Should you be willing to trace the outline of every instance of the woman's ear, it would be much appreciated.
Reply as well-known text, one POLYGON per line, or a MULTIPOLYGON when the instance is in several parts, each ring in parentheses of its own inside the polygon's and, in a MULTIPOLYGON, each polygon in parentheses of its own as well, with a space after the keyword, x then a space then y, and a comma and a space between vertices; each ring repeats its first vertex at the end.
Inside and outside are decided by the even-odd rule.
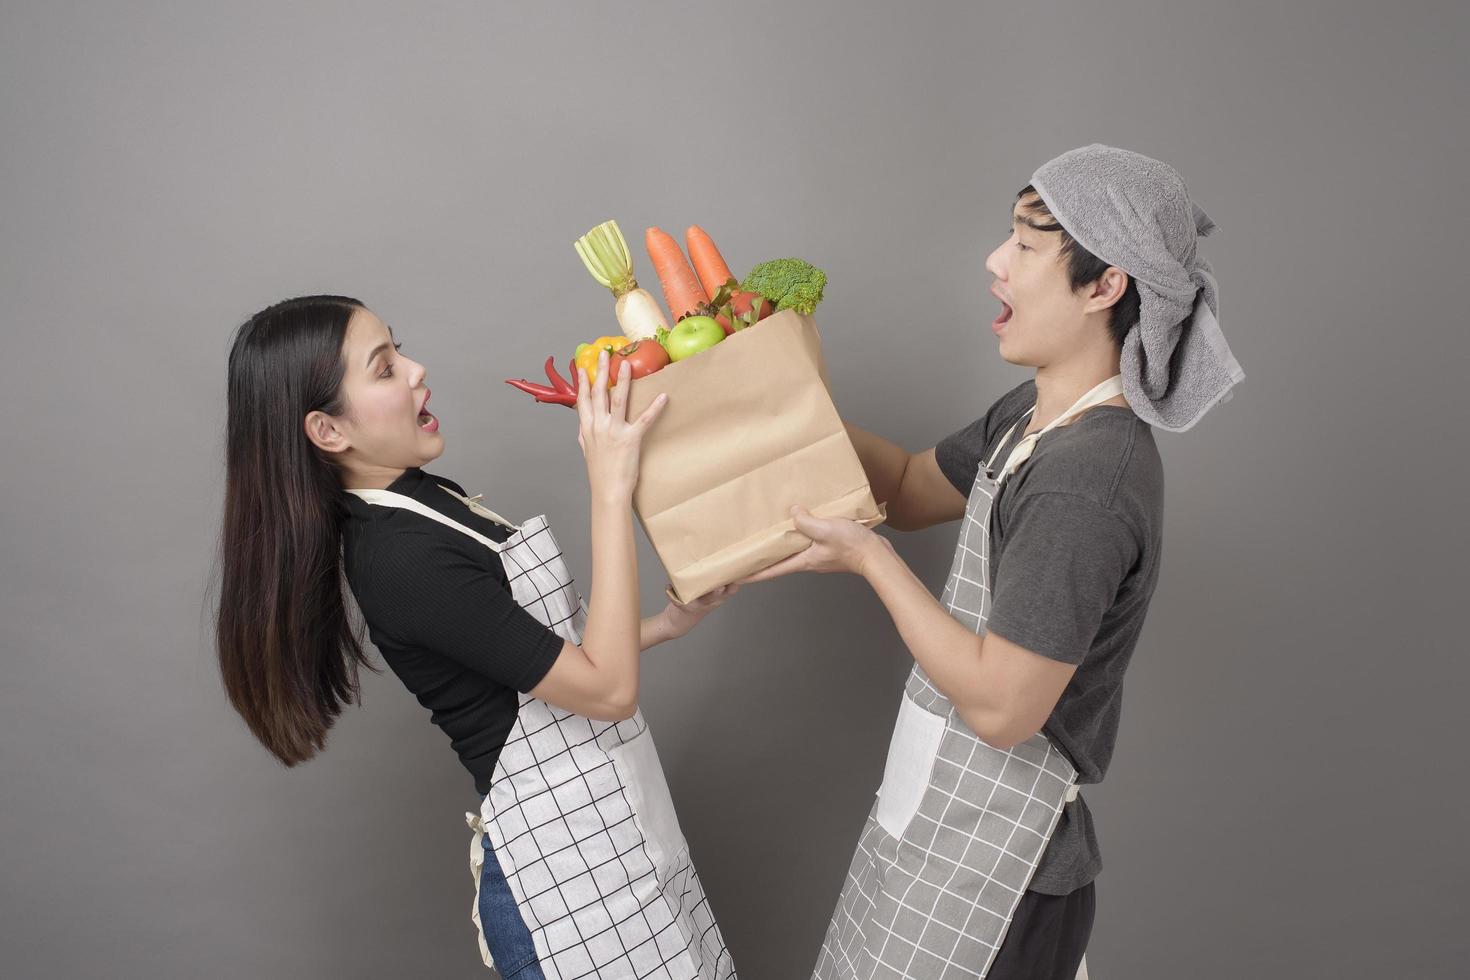
POLYGON ((323 412, 315 409, 304 418, 304 430, 309 440, 318 448, 328 453, 338 454, 350 448, 350 441, 335 419, 323 412))

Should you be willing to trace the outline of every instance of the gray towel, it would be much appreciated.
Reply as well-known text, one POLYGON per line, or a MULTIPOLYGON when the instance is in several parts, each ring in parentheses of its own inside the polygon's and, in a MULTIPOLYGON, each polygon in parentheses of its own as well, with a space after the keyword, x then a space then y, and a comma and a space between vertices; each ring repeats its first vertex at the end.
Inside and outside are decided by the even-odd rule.
POLYGON ((1217 284, 1210 265, 1196 254, 1197 238, 1215 230, 1214 222, 1191 201, 1183 180, 1171 166, 1139 154, 1098 143, 1066 152, 1041 166, 1030 180, 1057 221, 1082 246, 1102 260, 1127 272, 1135 280, 1140 296, 1140 319, 1125 335, 1120 362, 1125 397, 1135 413, 1154 426, 1173 431, 1189 430, 1212 406, 1231 400, 1233 386, 1245 377, 1226 342, 1218 321, 1217 284))

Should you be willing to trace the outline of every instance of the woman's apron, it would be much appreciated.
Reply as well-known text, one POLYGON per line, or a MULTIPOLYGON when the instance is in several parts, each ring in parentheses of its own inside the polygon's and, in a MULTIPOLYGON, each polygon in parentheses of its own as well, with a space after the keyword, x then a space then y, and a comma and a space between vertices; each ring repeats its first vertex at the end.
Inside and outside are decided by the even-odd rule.
MULTIPOLYGON (((984 978, 1002 943, 1021 895, 1027 888, 1066 803, 1077 797, 1076 769, 1041 733, 1006 751, 989 746, 968 728, 950 703, 915 662, 906 685, 877 800, 864 827, 816 966, 813 980, 839 980, 984 978)), ((989 517, 1002 481, 1028 458, 1041 436, 1082 412, 1123 392, 1119 375, 1094 388, 1048 426, 1018 441, 998 474, 992 467, 1016 428, 1009 430, 977 473, 941 603, 952 616, 979 634, 985 633, 991 606, 989 517)))
MULTIPOLYGON (((481 834, 487 835, 523 917, 548 980, 580 978, 659 978, 663 980, 734 980, 736 973, 689 855, 652 738, 640 712, 620 723, 592 721, 521 693, 517 719, 503 747, 480 813, 464 815, 474 832, 469 853, 477 893, 472 912, 485 965, 494 966, 480 923, 478 889, 484 858, 481 834)), ((580 646, 587 614, 544 515, 517 527, 478 503, 444 487, 473 511, 514 531, 510 538, 499 544, 408 496, 377 490, 351 490, 369 503, 407 509, 463 532, 499 554, 516 602, 567 641, 580 646)))

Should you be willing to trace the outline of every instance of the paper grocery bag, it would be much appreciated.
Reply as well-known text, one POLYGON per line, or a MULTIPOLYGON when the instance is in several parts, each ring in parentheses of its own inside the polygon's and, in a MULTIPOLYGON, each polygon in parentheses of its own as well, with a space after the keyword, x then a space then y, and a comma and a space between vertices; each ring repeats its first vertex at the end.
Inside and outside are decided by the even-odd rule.
POLYGON ((863 469, 830 396, 818 331, 813 318, 784 310, 726 338, 716 346, 632 383, 627 417, 636 419, 660 392, 669 394, 669 403, 644 439, 633 505, 646 534, 670 577, 673 596, 684 603, 805 549, 811 541, 796 530, 789 509, 798 503, 816 516, 850 518, 872 526, 882 522, 885 513, 873 497, 863 469))

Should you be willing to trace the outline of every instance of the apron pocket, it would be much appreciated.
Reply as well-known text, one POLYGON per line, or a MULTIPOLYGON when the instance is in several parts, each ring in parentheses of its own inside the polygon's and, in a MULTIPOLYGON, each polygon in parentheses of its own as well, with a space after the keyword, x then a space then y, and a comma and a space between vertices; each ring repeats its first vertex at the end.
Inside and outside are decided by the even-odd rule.
POLYGON ((646 730, 629 741, 609 749, 608 753, 624 789, 657 876, 662 881, 675 869, 678 857, 687 847, 680 828, 667 782, 650 732, 646 730))
POLYGON ((908 696, 903 696, 889 751, 874 817, 881 827, 895 839, 900 839, 919 807, 929 784, 933 768, 946 728, 946 719, 922 708, 908 696))

